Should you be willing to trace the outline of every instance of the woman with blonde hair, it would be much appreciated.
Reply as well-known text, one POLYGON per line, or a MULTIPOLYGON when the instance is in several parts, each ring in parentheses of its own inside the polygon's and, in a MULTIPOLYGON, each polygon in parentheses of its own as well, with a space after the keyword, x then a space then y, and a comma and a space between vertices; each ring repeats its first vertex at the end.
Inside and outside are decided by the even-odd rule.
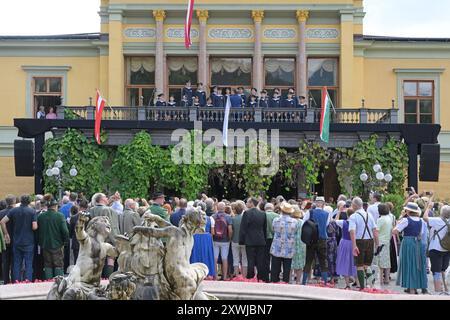
POLYGON ((299 286, 301 283, 301 277, 303 273, 303 269, 305 264, 306 250, 306 245, 301 240, 301 232, 303 224, 302 218, 303 220, 304 213, 298 205, 293 205, 294 211, 291 217, 297 220, 297 227, 295 232, 294 249, 294 255, 293 255, 291 267, 293 271, 293 279, 299 286))

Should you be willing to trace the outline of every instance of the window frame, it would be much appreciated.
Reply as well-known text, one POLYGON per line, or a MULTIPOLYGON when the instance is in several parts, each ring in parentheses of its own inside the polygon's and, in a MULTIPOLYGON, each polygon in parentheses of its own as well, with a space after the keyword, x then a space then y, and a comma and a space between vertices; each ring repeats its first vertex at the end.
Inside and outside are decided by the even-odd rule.
POLYGON ((337 65, 336 85, 334 86, 327 86, 328 89, 337 91, 336 92, 336 98, 335 96, 336 101, 332 102, 334 103, 336 108, 340 108, 340 71, 341 73, 340 66, 340 62, 339 57, 335 56, 308 56, 306 66, 307 69, 306 72, 307 79, 306 80, 307 87, 308 101, 308 105, 309 105, 310 91, 313 90, 323 90, 321 89, 325 86, 309 86, 309 60, 312 59, 332 59, 336 61, 337 65))
POLYGON ((248 89, 249 92, 252 87, 253 87, 254 79, 253 68, 254 58, 255 57, 246 55, 233 56, 213 55, 215 56, 210 56, 208 60, 208 65, 209 83, 210 87, 217 86, 220 88, 234 88, 243 87, 244 89, 248 89), (212 79, 212 67, 211 69, 212 60, 216 58, 231 59, 250 59, 251 61, 252 69, 250 73, 250 85, 244 84, 237 84, 229 85, 231 84, 221 85, 213 84, 212 79))
POLYGON ((422 114, 425 115, 431 115, 432 119, 431 125, 435 123, 435 81, 433 80, 420 79, 416 80, 412 79, 405 79, 402 83, 402 91, 404 108, 404 112, 403 119, 404 123, 414 124, 410 122, 406 122, 406 117, 409 115, 416 115, 416 120, 415 124, 420 124, 422 123, 420 118, 422 114), (432 85, 431 96, 423 96, 419 95, 419 83, 431 83, 432 85), (405 95, 405 83, 416 83, 416 96, 409 96, 405 95), (431 113, 420 113, 420 101, 431 101, 432 107, 431 113), (415 100, 416 104, 416 113, 406 113, 406 100, 415 100))
MULTIPOLYGON (((196 86, 199 81, 199 73, 198 56, 190 55, 182 56, 170 55, 172 56, 167 56, 166 60, 167 84, 167 93, 165 94, 165 98, 166 102, 168 102, 170 97, 170 91, 173 90, 178 90, 180 93, 180 99, 174 99, 177 103, 177 105, 181 105, 181 101, 182 97, 181 93, 183 88, 185 87, 185 84, 175 85, 170 85, 170 80, 169 59, 173 57, 176 57, 181 58, 179 57, 188 58, 195 58, 197 61, 197 78, 195 82, 191 79, 191 87, 195 90, 196 86)), ((206 86, 206 83, 202 85, 206 86)))
POLYGON ((281 91, 282 96, 285 96, 282 94, 290 89, 288 88, 294 88, 294 90, 297 86, 297 58, 294 56, 264 56, 263 61, 263 88, 267 90, 270 94, 275 88, 279 88, 281 91), (294 68, 293 75, 294 81, 292 85, 290 86, 266 85, 266 76, 265 65, 266 59, 293 59, 294 61, 294 68))
POLYGON ((129 56, 125 56, 125 82, 124 80, 125 86, 125 91, 124 95, 126 100, 125 106, 126 105, 131 107, 132 105, 129 100, 129 96, 128 93, 130 89, 138 89, 139 103, 134 107, 142 107, 143 105, 143 99, 139 98, 144 95, 143 94, 143 90, 146 89, 152 89, 153 91, 153 99, 149 101, 151 102, 152 104, 155 99, 156 91, 156 85, 155 83, 151 85, 146 85, 138 84, 140 85, 130 84, 129 81, 129 77, 128 77, 130 65, 131 58, 135 57, 152 58, 156 59, 156 57, 152 55, 127 55, 129 56))
POLYGON ((63 98, 64 78, 63 76, 44 76, 39 75, 35 76, 31 76, 32 95, 32 102, 34 111, 33 114, 33 118, 35 118, 37 113, 39 110, 39 105, 36 105, 36 97, 45 96, 51 96, 63 98), (37 92, 36 89, 36 79, 45 79, 46 81, 46 85, 47 91, 45 92, 37 92), (53 92, 49 91, 50 89, 50 80, 53 79, 59 79, 60 81, 60 91, 58 92, 53 92))

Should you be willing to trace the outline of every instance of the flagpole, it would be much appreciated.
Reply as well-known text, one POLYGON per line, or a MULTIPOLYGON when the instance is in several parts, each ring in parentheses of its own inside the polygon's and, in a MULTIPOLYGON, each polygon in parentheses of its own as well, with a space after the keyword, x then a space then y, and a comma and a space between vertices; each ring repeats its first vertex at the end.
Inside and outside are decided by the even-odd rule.
MULTIPOLYGON (((331 98, 330 97, 330 102, 333 109, 333 112, 336 113, 336 110, 331 98)), ((326 89, 326 92, 329 97, 328 90, 329 89, 326 89)))

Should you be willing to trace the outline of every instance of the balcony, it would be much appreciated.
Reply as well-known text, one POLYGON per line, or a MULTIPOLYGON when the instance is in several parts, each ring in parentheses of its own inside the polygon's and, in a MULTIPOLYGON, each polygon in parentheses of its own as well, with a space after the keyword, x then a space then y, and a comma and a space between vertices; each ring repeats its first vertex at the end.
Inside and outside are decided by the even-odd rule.
MULTIPOLYGON (((210 122, 224 122, 224 108, 198 107, 121 107, 105 107, 102 118, 104 120, 160 121, 191 122, 195 121, 210 122)), ((305 110, 294 108, 232 108, 229 117, 230 122, 282 123, 320 123, 321 109, 316 109, 312 108, 305 110)), ((354 109, 346 108, 341 108, 331 112, 331 122, 338 124, 398 124, 398 109, 391 108, 381 109, 374 109, 358 108, 354 109)), ((91 106, 59 106, 57 112, 57 118, 69 120, 94 120, 95 107, 91 106)))

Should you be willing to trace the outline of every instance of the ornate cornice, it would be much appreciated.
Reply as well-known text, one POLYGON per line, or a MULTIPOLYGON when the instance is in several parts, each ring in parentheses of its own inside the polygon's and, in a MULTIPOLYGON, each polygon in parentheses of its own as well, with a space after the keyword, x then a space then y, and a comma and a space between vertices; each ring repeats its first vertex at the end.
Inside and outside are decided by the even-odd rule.
POLYGON ((198 19, 200 23, 206 23, 208 18, 209 18, 209 14, 208 10, 197 10, 196 13, 198 19))
POLYGON ((264 17, 264 11, 262 10, 253 10, 252 13, 252 17, 255 23, 256 22, 261 23, 264 17))
POLYGON ((164 21, 164 20, 166 16, 166 14, 164 10, 154 10, 153 13, 153 15, 156 21, 164 21))
POLYGON ((297 10, 296 12, 296 16, 299 23, 302 22, 306 22, 309 17, 309 11, 305 10, 297 10))

